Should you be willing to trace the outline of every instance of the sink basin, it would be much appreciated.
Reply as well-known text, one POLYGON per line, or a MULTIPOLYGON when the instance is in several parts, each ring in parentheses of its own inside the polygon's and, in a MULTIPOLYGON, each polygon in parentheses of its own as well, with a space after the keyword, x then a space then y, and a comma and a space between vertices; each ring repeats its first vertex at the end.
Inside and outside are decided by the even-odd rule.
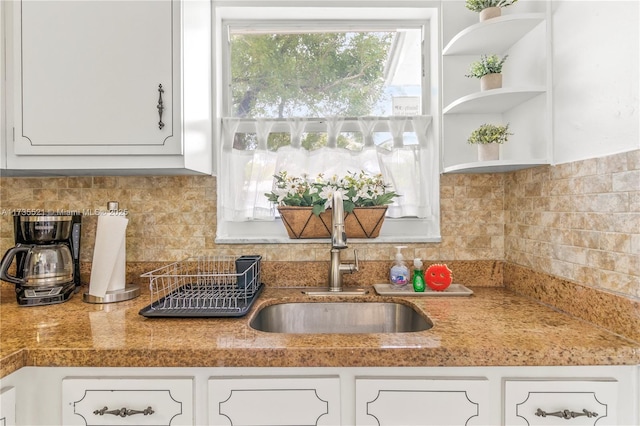
POLYGON ((266 306, 257 312, 250 322, 251 327, 260 331, 276 333, 311 334, 324 333, 399 333, 423 331, 432 328, 432 322, 411 307, 400 303, 387 302, 293 302, 266 306))

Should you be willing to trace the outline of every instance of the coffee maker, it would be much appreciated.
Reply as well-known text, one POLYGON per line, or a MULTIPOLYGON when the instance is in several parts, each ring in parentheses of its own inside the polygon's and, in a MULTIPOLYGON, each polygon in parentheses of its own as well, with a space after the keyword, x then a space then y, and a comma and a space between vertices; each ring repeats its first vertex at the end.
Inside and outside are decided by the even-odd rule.
POLYGON ((47 212, 37 213, 27 211, 13 214, 14 226, 15 246, 6 252, 0 264, 0 280, 15 284, 18 305, 33 306, 61 303, 69 299, 81 287, 80 274, 80 242, 82 215, 78 213, 59 213, 47 212), (8 272, 15 259, 15 276, 8 272))

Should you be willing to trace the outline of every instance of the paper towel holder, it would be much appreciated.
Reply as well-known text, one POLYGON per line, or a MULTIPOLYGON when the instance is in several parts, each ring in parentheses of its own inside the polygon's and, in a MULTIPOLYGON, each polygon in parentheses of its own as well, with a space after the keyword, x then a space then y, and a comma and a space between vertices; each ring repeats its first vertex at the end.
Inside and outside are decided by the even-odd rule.
MULTIPOLYGON (((130 284, 132 285, 125 285, 125 288, 117 290, 107 291, 104 296, 95 296, 86 291, 83 295, 83 301, 87 303, 100 304, 114 303, 134 299, 140 295, 140 286, 130 284)), ((119 209, 119 203, 116 201, 108 201, 107 206, 108 214, 125 215, 128 213, 119 209)))
POLYGON ((111 291, 106 292, 105 296, 101 297, 92 295, 87 292, 83 293, 83 301, 87 303, 102 304, 118 302, 129 300, 138 297, 140 294, 140 287, 136 285, 127 285, 124 289, 111 291))

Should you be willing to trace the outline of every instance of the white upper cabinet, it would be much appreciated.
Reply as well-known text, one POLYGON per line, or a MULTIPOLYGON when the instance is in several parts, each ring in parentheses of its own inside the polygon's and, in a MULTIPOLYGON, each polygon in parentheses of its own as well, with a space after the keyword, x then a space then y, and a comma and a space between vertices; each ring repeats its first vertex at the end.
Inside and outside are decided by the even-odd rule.
POLYGON ((15 51, 16 81, 20 96, 16 97, 16 154, 57 154, 67 149, 69 154, 131 154, 152 153, 179 154, 181 150, 179 127, 180 111, 174 104, 179 98, 179 69, 172 57, 180 52, 171 30, 178 12, 174 3, 169 1, 117 1, 113 2, 57 1, 45 2, 23 1, 16 17, 16 30, 21 36, 20 49, 15 51))
POLYGON ((549 164, 551 160, 551 89, 550 44, 548 34, 548 1, 519 2, 502 10, 502 16, 480 22, 477 13, 467 10, 464 1, 443 2, 442 36, 442 139, 443 143, 442 158, 444 172, 492 172, 507 171, 544 164, 549 164), (467 139, 474 130, 484 123, 499 125, 509 124, 510 140, 500 146, 500 160, 478 161, 477 145, 468 144, 467 139), (502 88, 481 91, 479 79, 466 77, 471 63, 480 59, 481 55, 509 56, 502 69, 502 88))
MULTIPOLYGON (((8 123, 12 128, 7 134, 7 169, 189 169, 209 173, 212 163, 206 127, 200 122, 201 134, 195 137, 199 159, 194 165, 189 165, 187 156, 192 154, 194 142, 185 136, 185 110, 194 115, 193 109, 185 108, 184 101, 191 101, 190 94, 183 90, 185 60, 201 55, 205 62, 210 56, 210 31, 199 32, 188 25, 208 14, 208 2, 150 1, 24 1, 11 2, 9 38, 10 62, 8 89, 11 107, 8 123), (187 37, 192 37, 196 48, 182 49, 187 37), (208 156, 209 164, 201 159, 208 156)), ((210 97, 210 73, 201 77, 200 96, 210 97)), ((206 111, 201 111, 202 121, 211 123, 206 111)), ((194 64, 208 72, 209 64, 194 64)), ((210 104, 205 100, 204 109, 210 104)))

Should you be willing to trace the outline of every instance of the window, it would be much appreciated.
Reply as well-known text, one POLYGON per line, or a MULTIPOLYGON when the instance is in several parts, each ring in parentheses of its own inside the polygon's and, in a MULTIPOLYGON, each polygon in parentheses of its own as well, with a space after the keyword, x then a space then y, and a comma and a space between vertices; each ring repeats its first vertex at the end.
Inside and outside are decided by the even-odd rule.
POLYGON ((422 25, 408 26, 404 23, 361 23, 317 22, 301 27, 285 23, 254 23, 225 23, 225 32, 228 36, 226 56, 230 64, 228 99, 225 103, 226 116, 248 118, 328 117, 389 116, 394 114, 394 108, 404 113, 406 108, 411 108, 412 115, 421 114, 420 104, 422 92, 422 25))
POLYGON ((247 8, 220 8, 217 15, 220 32, 219 74, 221 129, 218 169, 218 219, 217 242, 289 242, 275 208, 264 195, 272 190, 273 175, 285 169, 289 175, 344 175, 362 170, 372 174, 382 173, 387 183, 401 196, 389 207, 381 235, 376 241, 439 241, 439 161, 437 137, 432 122, 433 113, 438 111, 430 92, 437 81, 436 62, 429 58, 429 52, 438 50, 424 44, 431 42, 435 30, 430 23, 431 10, 392 8, 317 8, 317 14, 308 8, 250 8, 256 18, 247 18, 247 8))

